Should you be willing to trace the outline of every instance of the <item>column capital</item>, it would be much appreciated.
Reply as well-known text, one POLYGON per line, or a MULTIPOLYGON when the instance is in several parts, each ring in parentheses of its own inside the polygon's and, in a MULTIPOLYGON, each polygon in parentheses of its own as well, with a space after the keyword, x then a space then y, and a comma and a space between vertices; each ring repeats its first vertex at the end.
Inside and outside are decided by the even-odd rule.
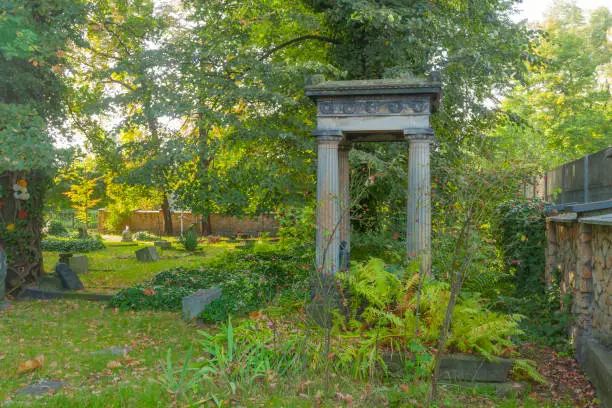
POLYGON ((315 136, 318 143, 328 143, 339 144, 343 140, 344 136, 342 130, 330 129, 317 129, 312 132, 312 135, 315 136))
POLYGON ((434 130, 431 128, 407 128, 403 130, 405 140, 411 142, 417 142, 432 143, 434 139, 434 130))

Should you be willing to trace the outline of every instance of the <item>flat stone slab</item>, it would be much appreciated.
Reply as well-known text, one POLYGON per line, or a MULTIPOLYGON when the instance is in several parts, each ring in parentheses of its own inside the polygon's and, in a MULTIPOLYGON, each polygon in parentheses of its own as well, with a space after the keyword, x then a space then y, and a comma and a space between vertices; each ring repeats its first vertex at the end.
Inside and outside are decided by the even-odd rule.
POLYGON ((585 351, 585 361, 581 364, 590 380, 596 388, 598 397, 602 407, 608 408, 612 408, 612 351, 608 349, 595 340, 587 340, 584 345, 585 351))
POLYGON ((145 262, 150 262, 159 261, 160 257, 155 247, 153 246, 148 246, 135 251, 136 256, 138 260, 138 261, 145 262))
POLYGON ((123 346, 125 347, 112 347, 105 349, 97 351, 92 352, 89 354, 106 354, 116 356, 120 356, 129 353, 134 348, 127 346, 123 346))
POLYGON ((66 299, 78 299, 92 301, 108 301, 114 296, 111 294, 97 293, 77 292, 62 290, 58 291, 42 290, 36 287, 28 287, 19 295, 19 299, 30 299, 45 300, 65 298, 66 299))
POLYGON ((88 268, 88 260, 87 256, 72 256, 69 261, 69 265, 74 272, 78 274, 87 273, 88 273, 89 269, 88 268))
POLYGON ((24 395, 41 396, 50 392, 56 391, 62 387, 63 383, 59 381, 54 381, 46 379, 40 379, 37 383, 31 384, 17 391, 16 394, 20 395, 24 395))
POLYGON ((168 249, 172 248, 172 246, 171 242, 163 240, 159 240, 161 241, 155 241, 153 246, 164 249, 168 249))
POLYGON ((69 265, 62 263, 57 263, 55 270, 58 275, 59 275, 63 288, 70 290, 84 290, 84 285, 78 277, 76 273, 71 269, 69 265))
POLYGON ((220 298, 222 294, 222 290, 218 287, 214 286, 212 288, 200 290, 189 296, 185 296, 182 300, 182 308, 184 317, 187 321, 198 316, 205 308, 208 305, 212 302, 220 298))
POLYGON ((457 381, 490 382, 499 383, 507 381, 508 375, 513 363, 511 359, 495 358, 490 361, 480 356, 459 354, 455 355, 446 355, 442 357, 440 368, 440 379, 446 381, 457 381))
POLYGON ((56 275, 45 275, 38 280, 37 285, 38 288, 43 291, 63 291, 64 289, 60 277, 56 275))

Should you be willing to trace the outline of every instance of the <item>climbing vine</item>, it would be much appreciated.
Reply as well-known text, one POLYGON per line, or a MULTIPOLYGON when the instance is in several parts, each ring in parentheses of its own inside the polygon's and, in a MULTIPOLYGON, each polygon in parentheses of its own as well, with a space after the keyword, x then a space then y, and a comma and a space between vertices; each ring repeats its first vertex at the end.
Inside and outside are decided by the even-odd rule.
POLYGON ((41 245, 42 208, 43 196, 49 180, 43 173, 35 171, 6 171, 0 175, 0 245, 6 253, 8 260, 8 268, 6 282, 7 293, 11 293, 26 284, 36 281, 43 273, 41 245))

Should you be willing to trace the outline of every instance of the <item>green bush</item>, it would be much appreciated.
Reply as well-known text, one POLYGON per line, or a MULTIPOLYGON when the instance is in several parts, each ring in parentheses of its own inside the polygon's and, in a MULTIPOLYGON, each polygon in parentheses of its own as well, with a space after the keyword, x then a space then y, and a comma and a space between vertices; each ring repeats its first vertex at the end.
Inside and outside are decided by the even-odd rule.
POLYGON ((157 241, 158 239, 157 237, 145 231, 140 231, 133 234, 132 237, 134 240, 139 241, 148 242, 157 241))
POLYGON ((496 209, 496 225, 498 236, 498 241, 507 269, 513 271, 516 294, 540 293, 544 295, 545 287, 544 281, 546 232, 544 210, 544 202, 533 200, 511 200, 498 205, 496 209))
POLYGON ((91 238, 81 239, 69 239, 47 238, 42 240, 41 245, 43 251, 45 251, 79 253, 89 252, 106 248, 100 239, 91 238))
POLYGON ((67 237, 69 234, 68 230, 66 229, 62 223, 58 221, 50 220, 47 225, 46 231, 47 235, 61 237, 67 237))
POLYGON ((311 254, 277 248, 272 245, 263 244, 239 251, 227 252, 213 259, 201 268, 191 269, 180 267, 160 272, 147 282, 121 291, 111 299, 111 305, 126 309, 153 309, 179 311, 181 307, 181 298, 196 291, 216 285, 222 289, 222 296, 207 307, 200 317, 207 321, 225 321, 229 315, 235 315, 259 309, 276 296, 307 292, 305 283, 310 269, 311 254))
POLYGON ((186 251, 193 251, 197 249, 198 245, 198 240, 199 238, 197 233, 190 229, 183 233, 179 239, 179 243, 183 246, 186 251))

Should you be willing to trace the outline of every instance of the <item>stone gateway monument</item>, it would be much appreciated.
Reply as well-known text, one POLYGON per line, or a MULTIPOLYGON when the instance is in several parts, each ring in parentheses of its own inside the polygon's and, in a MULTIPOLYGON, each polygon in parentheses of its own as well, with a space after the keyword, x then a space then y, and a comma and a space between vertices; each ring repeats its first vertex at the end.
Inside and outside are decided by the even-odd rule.
POLYGON ((422 271, 429 273, 431 262, 430 146, 433 140, 433 130, 430 126, 430 116, 437 108, 441 92, 441 84, 435 74, 428 80, 414 78, 406 79, 351 81, 324 81, 319 75, 310 79, 305 93, 317 103, 317 127, 313 134, 316 138, 318 147, 316 265, 322 271, 334 274, 340 269, 340 255, 342 242, 342 258, 348 259, 350 251, 349 152, 353 142, 400 142, 409 144, 409 175, 407 197, 407 256, 412 259, 420 259, 422 271))

